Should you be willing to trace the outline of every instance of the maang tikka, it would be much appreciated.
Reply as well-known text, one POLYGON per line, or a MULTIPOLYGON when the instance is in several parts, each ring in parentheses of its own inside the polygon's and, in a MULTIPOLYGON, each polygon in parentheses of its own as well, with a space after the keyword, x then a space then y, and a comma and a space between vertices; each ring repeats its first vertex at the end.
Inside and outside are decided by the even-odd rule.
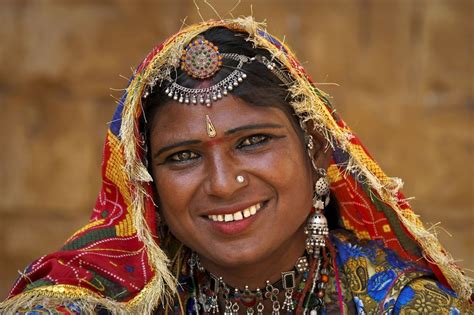
POLYGON ((325 206, 329 205, 330 195, 330 188, 326 170, 317 167, 312 156, 311 151, 314 147, 312 135, 306 136, 307 142, 307 147, 311 162, 319 177, 316 181, 314 188, 313 199, 313 205, 314 211, 308 218, 305 228, 305 234, 307 234, 306 245, 306 249, 309 254, 313 254, 316 258, 319 254, 319 249, 326 246, 326 238, 329 232, 328 229, 328 223, 326 218, 323 213, 325 206))
POLYGON ((233 66, 233 71, 221 80, 213 85, 203 88, 191 88, 185 87, 177 83, 176 80, 171 78, 171 74, 177 70, 173 67, 164 67, 156 78, 152 79, 148 86, 148 90, 145 91, 143 97, 147 98, 157 84, 162 85, 163 81, 167 81, 165 92, 167 96, 174 100, 184 104, 199 104, 209 106, 214 102, 226 96, 237 87, 247 78, 247 74, 242 69, 244 65, 256 61, 261 63, 285 84, 289 85, 292 81, 284 71, 278 67, 276 63, 261 55, 251 57, 234 53, 220 53, 218 47, 206 39, 202 36, 198 36, 195 40, 192 41, 183 49, 180 61, 180 67, 187 75, 196 79, 204 80, 213 77, 223 66, 223 59, 233 60, 237 62, 237 65, 233 66))

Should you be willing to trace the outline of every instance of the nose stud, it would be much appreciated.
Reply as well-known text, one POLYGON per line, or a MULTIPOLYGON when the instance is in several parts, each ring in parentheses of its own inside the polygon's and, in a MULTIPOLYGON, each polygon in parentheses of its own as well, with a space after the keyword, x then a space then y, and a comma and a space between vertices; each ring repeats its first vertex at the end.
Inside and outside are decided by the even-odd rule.
POLYGON ((244 183, 245 179, 244 176, 240 175, 236 176, 236 181, 241 184, 244 183))

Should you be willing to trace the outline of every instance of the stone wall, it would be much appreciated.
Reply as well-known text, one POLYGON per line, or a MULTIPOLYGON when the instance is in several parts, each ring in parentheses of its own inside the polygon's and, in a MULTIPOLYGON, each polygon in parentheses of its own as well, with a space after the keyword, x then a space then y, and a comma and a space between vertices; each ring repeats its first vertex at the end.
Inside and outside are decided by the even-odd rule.
MULTIPOLYGON (((405 179, 405 195, 418 197, 411 204, 428 224, 442 221, 442 226, 453 234, 453 239, 441 231, 440 238, 464 267, 472 268, 474 260, 470 243, 473 236, 473 116, 474 102, 472 57, 474 53, 473 2, 468 0, 383 0, 254 1, 243 1, 233 12, 234 16, 253 13, 257 20, 267 19, 269 31, 289 41, 301 60, 322 88, 334 96, 333 102, 388 174, 405 179)), ((199 21, 199 17, 192 1, 177 0, 147 1, 112 0, 94 1, 2 0, 0 4, 0 61, 0 281, 0 298, 5 296, 19 270, 36 257, 59 248, 66 237, 86 222, 99 188, 102 143, 116 102, 108 94, 118 97, 120 92, 108 88, 123 88, 132 69, 153 46, 178 29, 187 15, 187 23, 199 21)), ((219 12, 225 16, 235 1, 212 1, 219 12)), ((198 1, 202 15, 206 18, 216 17, 205 3, 198 1)))

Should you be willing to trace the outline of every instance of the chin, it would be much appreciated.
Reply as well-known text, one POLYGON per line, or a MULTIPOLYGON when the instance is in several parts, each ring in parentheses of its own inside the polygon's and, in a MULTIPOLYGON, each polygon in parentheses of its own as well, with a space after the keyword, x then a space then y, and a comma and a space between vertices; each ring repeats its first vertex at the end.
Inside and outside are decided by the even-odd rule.
POLYGON ((212 255, 204 255, 204 259, 212 261, 213 264, 223 267, 233 268, 234 267, 241 267, 247 265, 253 265, 257 264, 264 259, 264 255, 265 251, 261 249, 257 248, 253 248, 246 246, 225 246, 226 248, 221 251, 217 250, 212 251, 212 255))

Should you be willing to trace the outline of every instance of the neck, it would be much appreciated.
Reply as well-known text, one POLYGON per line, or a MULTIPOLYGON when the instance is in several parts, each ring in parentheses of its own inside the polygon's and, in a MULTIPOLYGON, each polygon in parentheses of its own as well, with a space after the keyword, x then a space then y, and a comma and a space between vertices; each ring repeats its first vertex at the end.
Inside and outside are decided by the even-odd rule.
POLYGON ((201 264, 207 270, 213 274, 223 279, 225 283, 235 288, 243 289, 246 285, 252 290, 259 288, 264 288, 266 281, 273 283, 282 278, 282 272, 289 271, 293 269, 298 258, 302 256, 304 252, 306 235, 304 233, 303 227, 300 227, 288 241, 282 244, 275 250, 256 262, 232 266, 220 266, 208 260, 204 257, 200 257, 201 264))

